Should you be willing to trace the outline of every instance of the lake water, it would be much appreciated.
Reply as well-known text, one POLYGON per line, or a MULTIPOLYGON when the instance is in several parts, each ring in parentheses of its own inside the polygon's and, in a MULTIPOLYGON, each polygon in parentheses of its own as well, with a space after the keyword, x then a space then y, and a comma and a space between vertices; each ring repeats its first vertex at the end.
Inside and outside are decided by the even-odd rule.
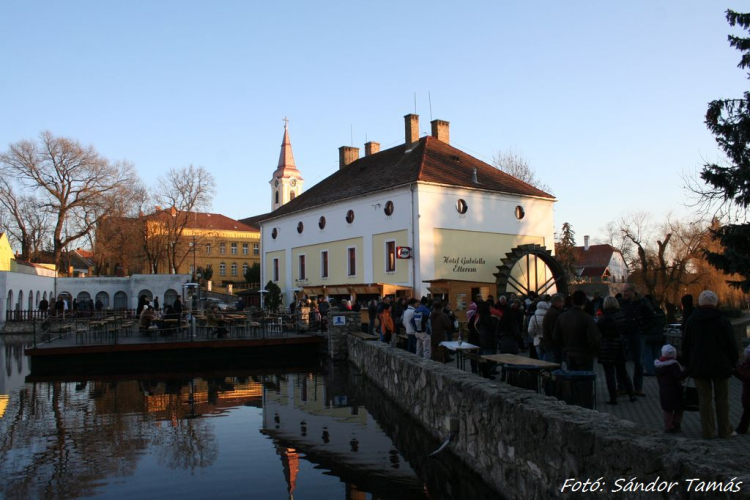
POLYGON ((408 418, 377 389, 346 366, 322 364, 321 369, 302 373, 273 370, 234 369, 230 372, 163 374, 152 378, 113 374, 83 380, 29 379, 29 363, 23 354, 24 338, 0 338, 2 352, 0 390, 0 497, 11 499, 48 498, 144 498, 374 499, 467 499, 498 498, 495 494, 448 452, 427 458, 441 444, 408 418))

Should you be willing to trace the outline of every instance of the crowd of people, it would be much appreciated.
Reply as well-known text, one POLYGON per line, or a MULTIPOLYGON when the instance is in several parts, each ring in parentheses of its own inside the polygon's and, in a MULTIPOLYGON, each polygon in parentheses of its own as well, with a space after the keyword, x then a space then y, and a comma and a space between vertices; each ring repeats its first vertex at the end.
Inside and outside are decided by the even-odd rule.
MULTIPOLYGON (((487 378, 495 378, 497 367, 491 363, 478 362, 482 355, 501 353, 519 354, 559 364, 568 370, 593 371, 595 361, 603 367, 608 394, 607 404, 616 405, 621 396, 633 403, 645 397, 644 377, 657 377, 665 432, 680 432, 684 406, 685 383, 688 377, 697 390, 703 437, 709 439, 716 435, 725 438, 747 433, 750 422, 750 348, 744 351, 744 359, 741 364, 731 325, 718 309, 718 297, 712 290, 701 293, 695 308, 690 294, 682 298, 682 352, 665 342, 666 316, 652 297, 638 294, 633 284, 625 284, 620 295, 604 297, 595 292, 591 298, 579 290, 568 296, 560 294, 527 297, 501 296, 497 298, 476 296, 466 309, 466 325, 461 329, 449 303, 439 299, 386 297, 356 304, 344 299, 336 305, 341 310, 360 310, 366 307, 369 333, 378 335, 381 341, 395 345, 398 334, 406 337, 405 349, 417 356, 443 362, 450 361, 450 353, 440 343, 465 334, 464 340, 479 347, 478 356, 471 359, 471 371, 487 378), (733 428, 729 420, 729 380, 733 375, 743 381, 742 403, 744 412, 738 427, 733 428)), ((320 298, 313 307, 317 315, 332 305, 320 298)))

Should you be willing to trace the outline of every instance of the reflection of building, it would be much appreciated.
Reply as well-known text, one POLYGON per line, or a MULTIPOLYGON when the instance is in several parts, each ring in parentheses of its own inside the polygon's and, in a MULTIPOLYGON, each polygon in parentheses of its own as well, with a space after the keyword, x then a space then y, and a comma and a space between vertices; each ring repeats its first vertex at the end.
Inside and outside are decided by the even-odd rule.
MULTIPOLYGON (((494 287, 496 270, 507 252, 520 245, 531 243, 553 248, 553 196, 510 176, 450 145, 448 123, 439 119, 432 122, 432 135, 420 138, 418 116, 406 115, 406 143, 380 152, 379 143, 370 142, 365 145, 365 157, 359 158, 359 148, 343 147, 339 149, 340 167, 338 171, 260 219, 263 245, 262 281, 275 281, 284 292, 288 303, 296 289, 303 289, 307 294, 365 298, 385 294, 428 294, 431 287, 424 283, 439 280, 469 284, 452 288, 454 295, 471 293, 471 288, 494 287)), ((518 278, 545 282, 548 272, 544 265, 532 270, 533 276, 517 273, 518 278)))
POLYGON ((289 461, 288 449, 301 453, 311 462, 322 463, 326 467, 337 466, 336 475, 349 477, 345 481, 357 478, 364 482, 383 475, 384 468, 395 461, 400 464, 398 468, 389 467, 388 472, 389 481, 415 486, 416 476, 414 472, 395 449, 392 442, 381 430, 379 425, 364 408, 349 400, 348 395, 328 394, 322 375, 290 374, 278 380, 277 389, 265 389, 263 406, 263 432, 274 438, 277 444, 277 451, 284 461, 289 461))

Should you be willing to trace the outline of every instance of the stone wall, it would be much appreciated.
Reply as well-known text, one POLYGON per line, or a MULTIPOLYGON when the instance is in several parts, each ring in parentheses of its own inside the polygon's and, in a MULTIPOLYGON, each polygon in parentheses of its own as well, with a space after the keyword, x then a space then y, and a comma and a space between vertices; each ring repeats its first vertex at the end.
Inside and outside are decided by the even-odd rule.
POLYGON ((328 318, 328 351, 330 358, 336 361, 342 361, 348 359, 348 345, 347 338, 352 336, 348 334, 361 331, 360 317, 360 313, 349 311, 329 311, 327 316, 328 318), (334 324, 334 319, 337 315, 345 318, 345 324, 340 326, 334 324))
MULTIPOLYGON (((742 492, 750 491, 750 473, 741 461, 704 444, 641 429, 638 425, 607 414, 567 405, 557 399, 481 378, 451 366, 417 358, 413 355, 378 342, 365 342, 347 335, 349 360, 367 377, 378 386, 399 406, 440 439, 447 438, 446 418, 458 418, 458 431, 450 446, 451 451, 471 467, 490 485, 504 496, 525 499, 534 498, 567 497, 560 492, 567 479, 584 481, 602 479, 604 496, 619 496, 623 493, 629 498, 654 498, 654 493, 613 492, 618 486, 624 488, 632 477, 645 485, 654 480, 677 482, 669 496, 682 498, 697 494, 688 492, 688 479, 696 478, 702 481, 743 481, 742 492)), ((726 492, 698 493, 701 498, 736 497, 736 493, 726 492)), ((692 483, 693 492, 698 483, 692 483)))

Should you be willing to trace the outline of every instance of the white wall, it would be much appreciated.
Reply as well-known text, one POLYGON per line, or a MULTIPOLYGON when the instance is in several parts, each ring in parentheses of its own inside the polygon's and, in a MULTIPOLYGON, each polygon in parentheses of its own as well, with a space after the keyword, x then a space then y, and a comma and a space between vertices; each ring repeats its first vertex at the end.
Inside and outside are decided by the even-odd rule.
MULTIPOLYGON (((414 287, 416 297, 428 293, 424 280, 436 279, 434 228, 469 231, 481 233, 529 236, 542 243, 551 251, 554 247, 553 201, 498 193, 423 184, 418 184, 413 193, 409 186, 367 195, 359 198, 343 201, 266 221, 261 224, 263 263, 269 252, 285 251, 285 280, 279 284, 285 296, 284 304, 293 300, 293 266, 297 265, 291 255, 294 248, 356 238, 363 238, 364 275, 356 280, 360 283, 374 283, 372 260, 372 235, 391 231, 406 230, 415 256, 409 262, 408 282, 398 284, 414 287), (458 198, 465 199, 469 208, 463 216, 455 209, 458 198), (383 211, 386 201, 394 202, 394 212, 389 218, 383 211), (514 214, 517 205, 524 207, 525 215, 520 221, 514 214), (349 209, 355 212, 354 223, 348 224, 345 219, 349 209), (326 216, 326 227, 321 230, 318 226, 319 216, 326 216), (296 230, 300 221, 305 228, 301 234, 296 230), (275 227, 279 234, 275 240, 270 236, 275 227), (412 197, 417 210, 412 211, 412 197)), ((262 265, 262 284, 269 282, 266 265, 262 265)), ((494 252, 500 259, 509 248, 495 248, 494 252)), ((494 282, 493 268, 486 278, 488 282, 494 282)))
POLYGON ((178 295, 182 296, 182 285, 190 280, 190 275, 136 275, 125 278, 106 277, 88 278, 56 278, 11 272, 0 272, 0 323, 5 322, 9 294, 12 292, 12 301, 11 308, 15 309, 18 301, 19 292, 23 291, 23 301, 20 306, 20 310, 28 310, 28 300, 29 294, 33 294, 32 309, 37 309, 39 302, 46 291, 48 301, 63 292, 69 292, 74 299, 82 291, 88 292, 93 300, 100 291, 108 293, 110 302, 109 307, 113 305, 115 292, 122 291, 128 296, 129 308, 136 308, 138 299, 137 294, 142 290, 150 290, 154 297, 158 296, 162 305, 164 294, 167 290, 172 289, 176 291, 178 295))
MULTIPOLYGON (((371 194, 354 199, 343 201, 266 221, 261 224, 261 234, 263 263, 268 253, 282 251, 286 253, 285 263, 286 267, 285 282, 278 284, 285 296, 285 303, 289 303, 293 298, 293 268, 296 264, 292 258, 292 250, 299 247, 357 238, 362 238, 363 258, 363 274, 358 283, 374 283, 372 263, 372 235, 381 233, 405 230, 409 231, 409 246, 414 247, 411 237, 411 196, 409 186, 371 194), (384 209, 387 201, 393 201, 394 211, 391 216, 385 216, 384 209), (348 210, 353 210, 356 215, 352 224, 347 223, 346 218, 348 210), (321 230, 318 225, 320 216, 327 218, 325 228, 321 230), (304 229, 301 234, 296 231, 299 222, 303 223, 304 229), (274 240, 271 235, 274 228, 278 229, 278 237, 274 240)), ((266 275, 266 265, 261 265, 262 273, 261 281, 264 286, 271 278, 266 275)), ((402 283, 408 286, 413 275, 410 270, 408 283, 402 283)))
MULTIPOLYGON (((550 250, 554 250, 554 238, 553 201, 528 197, 516 196, 493 192, 420 184, 418 188, 419 224, 419 234, 420 242, 417 257, 419 263, 416 290, 416 295, 421 296, 427 293, 426 284, 421 281, 443 277, 436 274, 435 263, 435 251, 436 245, 433 228, 437 228, 481 233, 525 236, 540 240, 550 250), (461 198, 468 204, 468 210, 462 215, 456 210, 456 202, 461 198), (519 220, 515 215, 515 208, 519 205, 523 207, 526 216, 519 220)), ((490 274, 498 271, 494 266, 488 266, 488 272, 485 277, 487 282, 495 282, 495 277, 490 274)), ((503 257, 510 248, 494 248, 490 251, 499 258, 503 257)), ((457 253, 463 249, 457 248, 457 253)))

